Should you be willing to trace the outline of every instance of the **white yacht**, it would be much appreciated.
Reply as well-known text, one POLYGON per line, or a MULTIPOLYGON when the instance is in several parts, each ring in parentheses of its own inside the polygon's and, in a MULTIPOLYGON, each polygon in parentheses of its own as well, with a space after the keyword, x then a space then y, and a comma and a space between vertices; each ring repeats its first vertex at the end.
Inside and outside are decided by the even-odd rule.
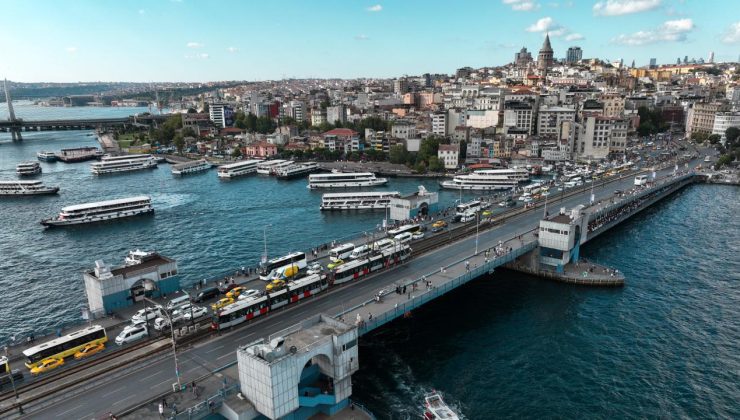
POLYGON ((218 168, 218 178, 233 178, 250 174, 256 172, 257 166, 262 161, 258 160, 246 160, 237 162, 223 165, 218 168))
POLYGON ((314 162, 305 162, 303 163, 297 163, 280 169, 276 169, 274 173, 280 179, 290 179, 299 177, 305 175, 309 174, 318 170, 318 165, 314 162))
POLYGON ((320 210, 366 210, 387 209, 390 205, 390 199, 394 197, 400 197, 400 193, 396 191, 385 192, 359 192, 337 193, 327 193, 322 195, 322 200, 320 210))
POLYGON ((496 190, 511 189, 517 186, 521 182, 525 182, 529 180, 529 174, 527 170, 523 168, 514 168, 512 169, 503 169, 481 170, 468 174, 455 176, 452 180, 443 181, 440 184, 443 188, 463 190, 496 190))
POLYGON ((149 154, 137 154, 133 155, 111 156, 103 156, 100 162, 95 162, 91 164, 91 170, 93 174, 98 175, 108 174, 133 171, 153 168, 157 167, 158 162, 156 158, 149 154))
POLYGON ((13 196, 32 195, 55 194, 59 191, 59 187, 51 187, 43 185, 42 181, 0 181, 0 196, 13 196))
POLYGON ((37 153, 37 159, 41 161, 51 162, 55 162, 57 161, 57 157, 55 153, 54 152, 46 151, 40 151, 38 152, 37 153))
POLYGON ((309 176, 308 189, 326 188, 370 187, 384 185, 389 181, 385 178, 377 178, 374 173, 366 172, 361 173, 333 173, 313 174, 309 176))
POLYGON ((280 159, 269 160, 263 161, 257 165, 257 173, 263 175, 270 175, 272 170, 276 166, 287 161, 280 159))
POLYGON ((41 224, 47 227, 72 225, 104 221, 153 213, 154 210, 152 206, 150 197, 146 196, 137 196, 133 197, 76 205, 64 207, 56 218, 42 220, 41 224))
POLYGON ((16 174, 20 176, 31 176, 36 175, 41 173, 42 171, 40 164, 37 162, 28 161, 30 162, 22 162, 16 165, 16 174))
POLYGON ((205 171, 211 168, 211 164, 204 159, 200 159, 202 160, 181 163, 173 165, 172 164, 171 171, 173 175, 182 175, 200 172, 205 171))
POLYGON ((443 400, 440 394, 436 391, 425 395, 425 409, 423 418, 426 420, 459 420, 460 418, 443 400))

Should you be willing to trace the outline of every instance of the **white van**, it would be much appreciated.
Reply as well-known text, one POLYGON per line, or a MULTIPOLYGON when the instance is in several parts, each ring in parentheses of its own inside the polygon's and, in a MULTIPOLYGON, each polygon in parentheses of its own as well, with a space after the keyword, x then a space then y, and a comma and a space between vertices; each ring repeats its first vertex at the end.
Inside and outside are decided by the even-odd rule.
POLYGON ((392 248, 396 245, 395 244, 394 240, 387 238, 383 238, 373 243, 373 248, 378 251, 381 251, 387 249, 392 248))
POLYGON ((190 303, 190 296, 186 293, 181 296, 174 298, 167 303, 166 308, 168 311, 172 311, 173 309, 186 303, 190 303))
POLYGON ((352 259, 356 259, 361 258, 367 256, 370 252, 371 251, 370 247, 366 245, 361 245, 363 246, 356 247, 352 252, 349 258, 352 259))
POLYGON ((467 213, 463 214, 460 218, 460 222, 462 223, 466 223, 472 221, 476 219, 476 214, 471 212, 472 213, 467 213))
POLYGON ((145 337, 148 335, 146 327, 142 326, 143 327, 136 327, 123 330, 116 338, 115 343, 120 346, 124 344, 130 343, 145 337))
POLYGON ((400 244, 404 244, 410 242, 411 242, 412 238, 413 238, 413 234, 409 232, 405 232, 397 235, 393 237, 394 241, 395 241, 400 244))

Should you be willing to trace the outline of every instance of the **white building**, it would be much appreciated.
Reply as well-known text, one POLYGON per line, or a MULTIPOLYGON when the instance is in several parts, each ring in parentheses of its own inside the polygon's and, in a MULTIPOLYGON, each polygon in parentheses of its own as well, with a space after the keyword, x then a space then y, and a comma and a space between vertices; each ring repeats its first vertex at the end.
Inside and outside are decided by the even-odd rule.
POLYGON ((395 138, 405 139, 416 138, 417 134, 416 126, 413 124, 404 122, 400 122, 394 124, 391 129, 391 136, 395 138))
POLYGON ((338 121, 343 124, 347 121, 347 117, 346 108, 344 105, 333 106, 327 107, 326 112, 326 119, 329 124, 334 124, 338 121))
POLYGON ((575 109, 564 107, 553 106, 553 107, 541 107, 538 114, 537 134, 542 137, 549 137, 553 138, 557 136, 563 121, 575 121, 575 109))
POLYGON ((467 119, 466 126, 476 128, 481 128, 496 127, 499 122, 499 110, 482 110, 467 110, 467 119))
POLYGON ((505 127, 514 127, 527 132, 527 134, 533 134, 535 109, 534 108, 534 101, 506 101, 504 107, 504 119, 503 123, 505 127))
POLYGON ((454 145, 440 144, 438 151, 438 158, 444 165, 445 169, 456 169, 459 165, 459 145, 454 145))
POLYGON ((621 118, 607 117, 596 115, 592 115, 585 118, 585 122, 581 125, 581 129, 577 143, 579 156, 583 159, 605 159, 610 152, 622 152, 626 149, 628 124, 627 120, 621 118))
POLYGON ((435 112, 431 114, 432 120, 432 134, 442 136, 447 136, 447 114, 444 112, 435 112))
POLYGON ((226 114, 227 104, 213 104, 209 106, 209 117, 216 127, 222 128, 226 128, 226 114))
POLYGON ((317 108, 316 110, 312 111, 311 116, 311 125, 314 126, 318 127, 322 124, 327 122, 326 114, 317 108))
POLYGON ((731 127, 736 127, 740 128, 740 112, 720 112, 715 115, 714 122, 712 132, 711 134, 716 134, 721 136, 721 141, 725 141, 726 139, 725 131, 731 127))

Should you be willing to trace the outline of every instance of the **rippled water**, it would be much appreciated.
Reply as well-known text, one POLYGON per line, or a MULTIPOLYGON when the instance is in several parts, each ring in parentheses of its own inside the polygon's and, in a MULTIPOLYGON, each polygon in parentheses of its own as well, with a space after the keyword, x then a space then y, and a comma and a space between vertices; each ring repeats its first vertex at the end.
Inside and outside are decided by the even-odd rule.
POLYGON ((491 277, 478 280, 415 312, 411 320, 400 320, 362 340, 360 371, 353 380, 355 397, 368 404, 379 418, 418 418, 424 393, 436 388, 468 418, 659 418, 740 418, 740 269, 737 207, 740 191, 736 187, 695 185, 676 194, 588 244, 583 251, 586 257, 621 269, 627 276, 627 286, 620 289, 593 289, 561 285, 502 270, 491 277))
MULTIPOLYGON (((335 213, 318 211, 322 193, 306 189, 306 179, 286 181, 255 175, 229 181, 220 181, 214 171, 177 178, 172 176, 169 165, 162 164, 157 170, 96 177, 90 173, 89 163, 42 163, 44 184, 61 186, 60 195, 0 199, 0 288, 5 291, 0 308, 0 344, 13 334, 46 331, 67 323, 79 321, 86 302, 81 272, 94 266, 94 261, 100 259, 120 265, 126 252, 136 248, 157 250, 177 260, 184 282, 188 284, 247 265, 257 265, 264 248, 263 229, 267 224, 268 253, 272 257, 372 230, 382 222, 383 212, 335 213), (114 223, 45 230, 39 223, 41 219, 56 215, 63 206, 140 194, 151 195, 156 211, 154 216, 119 221, 114 223)), ((8 133, 0 133, 0 179, 16 179, 15 164, 24 160, 35 160, 37 151, 98 144, 88 131, 24 133, 23 144, 13 144, 8 133)), ((377 189, 414 192, 421 183, 431 190, 437 189, 435 180, 393 179, 388 185, 377 189)), ((459 197, 455 192, 440 192, 440 203, 450 204, 459 197)))

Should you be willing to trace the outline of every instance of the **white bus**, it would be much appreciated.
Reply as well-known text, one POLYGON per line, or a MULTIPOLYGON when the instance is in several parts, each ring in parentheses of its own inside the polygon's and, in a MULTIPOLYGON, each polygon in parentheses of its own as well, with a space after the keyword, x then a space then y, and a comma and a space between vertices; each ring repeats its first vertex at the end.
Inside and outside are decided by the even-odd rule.
POLYGON ((526 195, 534 195, 538 194, 541 190, 541 184, 539 183, 533 183, 535 184, 528 185, 524 187, 523 188, 523 194, 526 195))
POLYGON ((482 207, 481 201, 476 200, 466 203, 462 203, 456 206, 456 216, 462 216, 467 213, 480 211, 482 207))
POLYGON ((421 231, 421 226, 417 224, 408 224, 410 225, 405 225, 398 228, 387 231, 388 236, 393 237, 403 233, 410 233, 412 234, 421 231))
POLYGON ((355 245, 351 243, 346 243, 335 247, 331 249, 329 253, 329 257, 330 261, 335 262, 339 260, 344 260, 350 256, 355 247, 355 245))
POLYGON ((637 186, 642 186, 647 184, 648 180, 648 176, 646 175, 639 175, 634 178, 634 185, 637 186))
POLYGON ((305 252, 295 252, 284 256, 270 260, 263 264, 260 271, 260 279, 264 281, 268 281, 273 278, 275 273, 286 266, 294 266, 301 270, 307 268, 307 262, 305 252))

